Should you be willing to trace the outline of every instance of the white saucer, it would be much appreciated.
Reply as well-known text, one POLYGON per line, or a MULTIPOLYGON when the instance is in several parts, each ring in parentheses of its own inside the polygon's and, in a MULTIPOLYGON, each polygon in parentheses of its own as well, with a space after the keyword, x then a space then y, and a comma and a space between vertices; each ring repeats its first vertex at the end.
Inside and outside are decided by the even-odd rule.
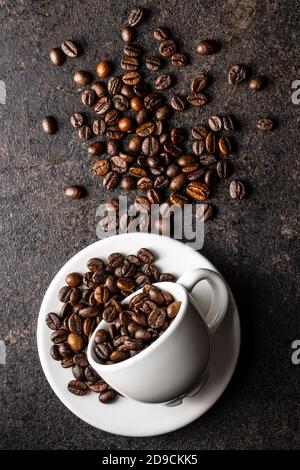
MULTIPOLYGON (((110 253, 119 251, 125 254, 134 254, 142 247, 151 249, 157 256, 158 260, 157 265, 165 272, 169 272, 179 276, 186 270, 197 267, 207 268, 218 271, 206 258, 187 245, 170 238, 153 234, 133 233, 114 236, 97 242, 84 249, 67 262, 54 278, 49 287, 43 300, 38 319, 37 338, 39 356, 46 377, 53 390, 66 407, 82 420, 95 427, 114 434, 137 437, 157 435, 173 431, 190 423, 205 413, 219 398, 228 384, 235 369, 238 358, 240 346, 240 324, 237 307, 232 294, 229 308, 225 319, 217 332, 212 339, 208 381, 199 394, 192 398, 185 399, 182 405, 171 408, 161 405, 143 404, 120 397, 113 404, 107 405, 99 403, 97 394, 91 393, 84 397, 78 397, 69 393, 67 389, 68 381, 73 378, 70 370, 62 368, 59 363, 53 360, 49 354, 51 344, 50 337, 50 331, 46 325, 45 320, 47 313, 51 311, 58 312, 61 305, 57 298, 57 292, 65 284, 64 279, 69 272, 85 272, 87 260, 93 257, 106 258, 110 253)), ((210 301, 210 288, 206 282, 202 282, 195 288, 193 293, 196 297, 203 312, 207 312, 210 301)))

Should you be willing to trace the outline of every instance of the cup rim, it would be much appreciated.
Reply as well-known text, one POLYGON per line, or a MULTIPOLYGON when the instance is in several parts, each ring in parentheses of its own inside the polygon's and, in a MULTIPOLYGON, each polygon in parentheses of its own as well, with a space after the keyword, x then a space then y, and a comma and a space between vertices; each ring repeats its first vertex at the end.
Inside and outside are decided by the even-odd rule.
MULTIPOLYGON (((162 285, 170 285, 174 286, 181 291, 182 297, 183 298, 174 300, 181 300, 181 304, 180 309, 170 326, 166 329, 162 335, 145 349, 141 351, 137 354, 123 361, 113 364, 102 364, 93 358, 93 348, 96 334, 103 324, 108 325, 103 319, 99 324, 97 328, 96 328, 88 345, 87 357, 89 362, 97 365, 98 370, 102 369, 105 372, 122 370, 138 362, 157 349, 172 333, 182 321, 185 314, 186 313, 189 300, 187 291, 182 285, 177 282, 173 283, 173 282, 164 281, 162 282, 153 283, 153 285, 160 287, 162 285)), ((127 302, 135 295, 143 291, 143 287, 127 296, 121 303, 127 302)))

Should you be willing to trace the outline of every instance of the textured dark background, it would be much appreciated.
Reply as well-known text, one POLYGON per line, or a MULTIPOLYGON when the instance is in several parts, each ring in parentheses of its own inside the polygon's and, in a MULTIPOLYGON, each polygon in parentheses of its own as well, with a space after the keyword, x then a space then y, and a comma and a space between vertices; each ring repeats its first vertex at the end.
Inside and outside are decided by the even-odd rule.
POLYGON ((236 174, 247 183, 249 197, 239 204, 228 199, 228 181, 220 186, 214 197, 220 212, 206 227, 204 253, 222 272, 228 280, 239 304, 243 328, 243 344, 240 364, 232 382, 223 397, 206 415, 186 428, 165 436, 143 439, 112 436, 86 425, 68 411, 53 394, 42 372, 37 354, 35 333, 38 310, 47 286, 60 267, 79 250, 96 240, 94 216, 96 205, 103 199, 100 184, 90 173, 91 162, 70 127, 69 116, 78 106, 78 94, 72 82, 71 72, 76 68, 89 68, 92 72, 98 60, 104 57, 117 61, 121 52, 120 30, 133 3, 129 1, 60 1, 0 1, 0 79, 6 82, 7 105, 0 105, 1 296, 0 337, 7 344, 7 366, 0 365, 0 447, 31 449, 116 449, 166 449, 299 448, 299 367, 291 364, 291 344, 300 334, 297 294, 297 169, 299 158, 299 108, 291 102, 291 82, 300 77, 298 1, 244 0, 211 1, 139 1, 149 12, 148 21, 139 28, 141 40, 147 50, 154 42, 150 31, 157 25, 168 25, 184 50, 191 53, 192 66, 181 72, 176 89, 187 92, 190 79, 197 70, 208 70, 214 78, 209 92, 213 102, 202 112, 190 111, 184 116, 187 126, 213 113, 232 113, 241 124, 235 161, 236 174), (269 78, 269 85, 265 91, 255 94, 244 85, 234 89, 227 84, 226 73, 229 65, 238 62, 249 64, 253 72, 261 72, 269 78), (61 44, 66 38, 74 38, 82 47, 84 54, 76 60, 69 60, 59 69, 50 64, 48 53, 50 47, 61 44), (196 41, 206 37, 218 38, 223 46, 220 54, 204 59, 194 53, 196 41), (90 190, 87 199, 69 203, 63 196, 63 187, 70 182, 82 183, 90 190), (50 139, 40 131, 40 119, 45 114, 56 115, 60 131, 50 139), (255 129, 255 123, 260 114, 276 117, 277 129, 269 135, 261 135, 255 129))

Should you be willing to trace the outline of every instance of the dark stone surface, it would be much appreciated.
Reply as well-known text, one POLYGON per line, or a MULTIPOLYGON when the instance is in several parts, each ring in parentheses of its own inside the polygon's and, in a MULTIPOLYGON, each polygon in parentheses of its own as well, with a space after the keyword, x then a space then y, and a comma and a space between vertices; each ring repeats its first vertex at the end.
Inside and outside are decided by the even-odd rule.
POLYGON ((291 82, 299 78, 299 4, 295 1, 228 0, 224 2, 212 1, 140 1, 149 11, 148 21, 140 28, 143 45, 154 44, 150 32, 156 24, 167 24, 186 52, 191 48, 192 66, 181 73, 176 89, 187 91, 189 82, 196 70, 207 69, 214 78, 209 91, 212 101, 203 112, 189 111, 184 118, 188 125, 213 113, 233 113, 241 125, 235 162, 236 175, 246 181, 251 195, 240 204, 228 199, 228 183, 220 185, 214 199, 219 208, 219 215, 207 225, 203 253, 215 263, 228 280, 239 304, 243 326, 243 344, 240 364, 231 384, 219 402, 203 417, 189 426, 169 435, 144 439, 117 437, 99 431, 83 423, 69 412, 53 394, 42 372, 37 354, 35 333, 38 310, 46 288, 57 271, 76 252, 96 240, 94 214, 98 202, 102 200, 100 185, 90 172, 91 161, 82 148, 69 124, 69 116, 78 105, 78 97, 70 72, 77 68, 87 68, 92 71, 98 59, 105 57, 115 62, 121 53, 120 29, 132 4, 128 1, 3 1, 0 10, 1 31, 0 79, 6 83, 7 103, 0 106, 1 296, 0 337, 7 344, 7 365, 0 365, 0 447, 31 449, 117 449, 224 449, 299 448, 299 368, 291 363, 291 343, 300 336, 297 294, 299 275, 296 262, 298 229, 297 212, 297 183, 299 155, 299 108, 291 102, 291 82), (249 64, 253 72, 266 74, 270 82, 265 91, 255 94, 245 86, 230 88, 226 80, 228 65, 239 62, 249 64), (48 50, 70 36, 79 42, 84 52, 76 61, 68 60, 60 69, 50 65, 48 50), (203 59, 193 53, 196 40, 211 36, 221 41, 223 48, 218 55, 203 59), (71 204, 63 198, 63 187, 70 182, 83 183, 90 192, 86 199, 71 204), (277 129, 269 135, 258 134, 255 123, 260 114, 274 116, 278 123, 277 129), (45 114, 56 115, 60 131, 50 139, 40 131, 40 119, 45 114))

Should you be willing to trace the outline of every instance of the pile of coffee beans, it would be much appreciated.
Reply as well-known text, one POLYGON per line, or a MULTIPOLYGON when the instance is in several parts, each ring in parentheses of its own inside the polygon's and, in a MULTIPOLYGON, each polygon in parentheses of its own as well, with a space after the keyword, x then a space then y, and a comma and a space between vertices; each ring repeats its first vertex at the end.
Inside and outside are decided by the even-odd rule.
POLYGON ((60 312, 49 312, 46 318, 46 323, 52 331, 50 338, 53 344, 50 350, 50 354, 53 359, 60 362, 61 366, 65 368, 71 368, 74 378, 68 385, 69 392, 79 396, 86 395, 90 390, 99 393, 99 401, 106 404, 118 396, 99 376, 88 363, 86 353, 87 344, 98 324, 104 319, 109 322, 113 320, 113 325, 106 334, 111 336, 111 342, 118 336, 130 336, 128 329, 128 317, 124 313, 117 318, 116 315, 120 309, 120 302, 130 294, 143 287, 158 281, 164 281, 175 282, 175 277, 168 273, 161 273, 155 262, 155 256, 149 249, 141 248, 136 255, 124 255, 120 253, 111 253, 105 261, 99 258, 91 258, 87 264, 88 271, 82 274, 75 272, 66 275, 65 284, 58 292, 58 298, 62 305, 60 312))
POLYGON ((170 293, 151 284, 147 284, 143 287, 143 291, 133 296, 128 304, 123 305, 116 301, 109 303, 103 311, 103 317, 109 325, 108 329, 99 329, 96 334, 95 339, 94 353, 100 363, 108 365, 117 363, 126 360, 144 350, 163 334, 173 321, 180 309, 181 302, 175 299, 170 293), (121 329, 118 331, 117 327, 120 321, 122 325, 121 329))

